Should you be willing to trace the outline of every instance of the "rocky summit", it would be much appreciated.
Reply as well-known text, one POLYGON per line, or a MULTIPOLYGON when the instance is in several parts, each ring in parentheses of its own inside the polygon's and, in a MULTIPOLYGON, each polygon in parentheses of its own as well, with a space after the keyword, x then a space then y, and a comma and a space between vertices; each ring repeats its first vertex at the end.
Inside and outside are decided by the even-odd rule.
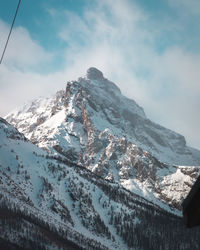
MULTIPOLYGON (((19 222, 31 232, 31 221, 36 220, 32 234, 35 235, 39 227, 39 237, 45 238, 45 248, 51 243, 50 237, 43 235, 43 230, 48 231, 48 235, 59 238, 64 250, 68 243, 73 249, 83 248, 91 249, 188 249, 187 237, 182 237, 176 245, 175 240, 163 241, 169 237, 174 240, 180 231, 184 230, 181 221, 181 203, 200 173, 200 151, 187 146, 184 136, 158 125, 147 118, 143 109, 135 101, 123 96, 116 84, 105 78, 101 71, 93 67, 88 69, 85 77, 80 77, 75 81, 67 82, 65 90, 60 90, 53 97, 37 99, 10 113, 4 119, 0 119, 0 153, 1 163, 2 209, 9 209, 12 215, 16 213, 23 215, 24 220, 19 222), (144 228, 151 233, 151 237, 145 234, 144 228), (45 223, 45 228, 41 226, 45 223)), ((14 226, 11 230, 14 238, 20 243, 21 231, 17 231, 14 226)), ((198 242, 198 237, 194 234, 193 250, 198 242)), ((31 234, 24 238, 34 242, 31 234)), ((57 250, 56 241, 52 243, 57 250)), ((8 228, 5 232, 5 238, 8 228)))
POLYGON ((103 73, 99 70, 93 67, 89 68, 87 71, 86 78, 90 80, 101 80, 105 77, 103 77, 103 73))

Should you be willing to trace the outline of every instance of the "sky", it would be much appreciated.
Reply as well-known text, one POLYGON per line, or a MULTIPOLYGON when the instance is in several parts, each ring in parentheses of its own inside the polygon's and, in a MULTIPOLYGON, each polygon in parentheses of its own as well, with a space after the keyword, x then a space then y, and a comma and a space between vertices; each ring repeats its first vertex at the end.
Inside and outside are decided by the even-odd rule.
MULTIPOLYGON (((200 24, 200 0, 194 0, 69 0, 22 0, 15 24, 4 58, 3 62, 0 66, 0 116, 4 116, 13 109, 29 100, 42 96, 48 96, 65 87, 67 80, 75 80, 80 76, 84 76, 90 66, 96 67, 103 72, 104 76, 118 85, 124 95, 136 101, 144 110, 148 118, 155 122, 184 135, 189 145, 200 149, 200 135, 199 131, 200 119, 200 24)), ((2 53, 12 20, 14 15, 18 0, 8 0, 0 2, 0 53, 2 53)))

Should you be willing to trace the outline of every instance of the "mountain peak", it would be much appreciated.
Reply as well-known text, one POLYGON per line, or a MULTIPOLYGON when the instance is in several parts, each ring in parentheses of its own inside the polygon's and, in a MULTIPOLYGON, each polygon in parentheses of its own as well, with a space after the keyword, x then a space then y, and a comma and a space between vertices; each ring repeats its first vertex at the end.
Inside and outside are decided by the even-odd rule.
POLYGON ((87 71, 86 77, 88 78, 86 79, 93 80, 97 80, 104 79, 103 73, 101 71, 94 67, 90 67, 87 71))

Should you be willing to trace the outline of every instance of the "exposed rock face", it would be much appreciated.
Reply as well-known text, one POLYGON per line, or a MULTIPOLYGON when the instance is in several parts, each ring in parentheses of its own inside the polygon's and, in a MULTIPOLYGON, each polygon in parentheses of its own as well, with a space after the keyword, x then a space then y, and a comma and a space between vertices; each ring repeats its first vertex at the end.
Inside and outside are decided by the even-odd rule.
POLYGON ((66 91, 59 91, 54 97, 45 100, 40 99, 16 112, 11 113, 5 118, 10 122, 28 137, 32 141, 38 145, 53 154, 58 154, 64 158, 79 164, 106 179, 116 181, 128 189, 141 194, 147 193, 149 200, 158 198, 165 201, 174 206, 180 209, 180 202, 199 173, 199 168, 192 167, 188 168, 193 174, 188 176, 183 167, 176 167, 173 165, 200 165, 200 151, 187 147, 184 137, 149 120, 146 116, 142 108, 132 100, 127 98, 122 95, 119 89, 115 84, 104 78, 102 72, 94 68, 90 68, 87 72, 86 78, 81 78, 77 81, 67 82, 66 91), (180 191, 184 188, 184 192, 180 191))
POLYGON ((105 77, 103 77, 103 73, 97 69, 93 67, 92 67, 87 70, 87 74, 86 75, 87 79, 92 80, 101 80, 105 77))

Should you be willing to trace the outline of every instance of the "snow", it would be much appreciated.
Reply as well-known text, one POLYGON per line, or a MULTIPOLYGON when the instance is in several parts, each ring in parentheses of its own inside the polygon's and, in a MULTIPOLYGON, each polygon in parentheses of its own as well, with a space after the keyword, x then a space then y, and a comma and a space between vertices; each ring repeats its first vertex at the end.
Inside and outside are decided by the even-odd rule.
POLYGON ((155 194, 152 190, 148 189, 145 185, 136 179, 131 179, 127 180, 121 181, 121 185, 128 190, 129 190, 134 193, 140 196, 145 198, 147 200, 157 205, 167 211, 171 213, 178 214, 176 215, 181 216, 181 211, 180 211, 176 209, 172 209, 168 204, 163 202, 163 201, 158 199, 155 194))
POLYGON ((57 113, 41 125, 43 126, 41 127, 51 127, 52 129, 56 129, 60 126, 61 126, 63 122, 64 122, 66 117, 66 113, 64 109, 62 110, 61 111, 57 113))
MULTIPOLYGON (((93 192, 93 199, 92 197, 93 205, 96 211, 98 211, 99 214, 101 218, 104 222, 104 224, 108 227, 110 232, 117 242, 117 243, 114 248, 112 245, 113 250, 114 249, 126 249, 126 246, 118 235, 117 235, 116 231, 113 226, 110 225, 108 219, 107 212, 108 214, 108 209, 102 209, 104 208, 100 205, 99 200, 100 197, 104 197, 104 195, 102 191, 96 191, 95 194, 93 192)), ((104 199, 102 199, 101 202, 102 203, 106 200, 104 199)), ((106 201, 108 201, 107 199, 106 201)), ((115 205, 116 207, 116 204, 115 205)))

